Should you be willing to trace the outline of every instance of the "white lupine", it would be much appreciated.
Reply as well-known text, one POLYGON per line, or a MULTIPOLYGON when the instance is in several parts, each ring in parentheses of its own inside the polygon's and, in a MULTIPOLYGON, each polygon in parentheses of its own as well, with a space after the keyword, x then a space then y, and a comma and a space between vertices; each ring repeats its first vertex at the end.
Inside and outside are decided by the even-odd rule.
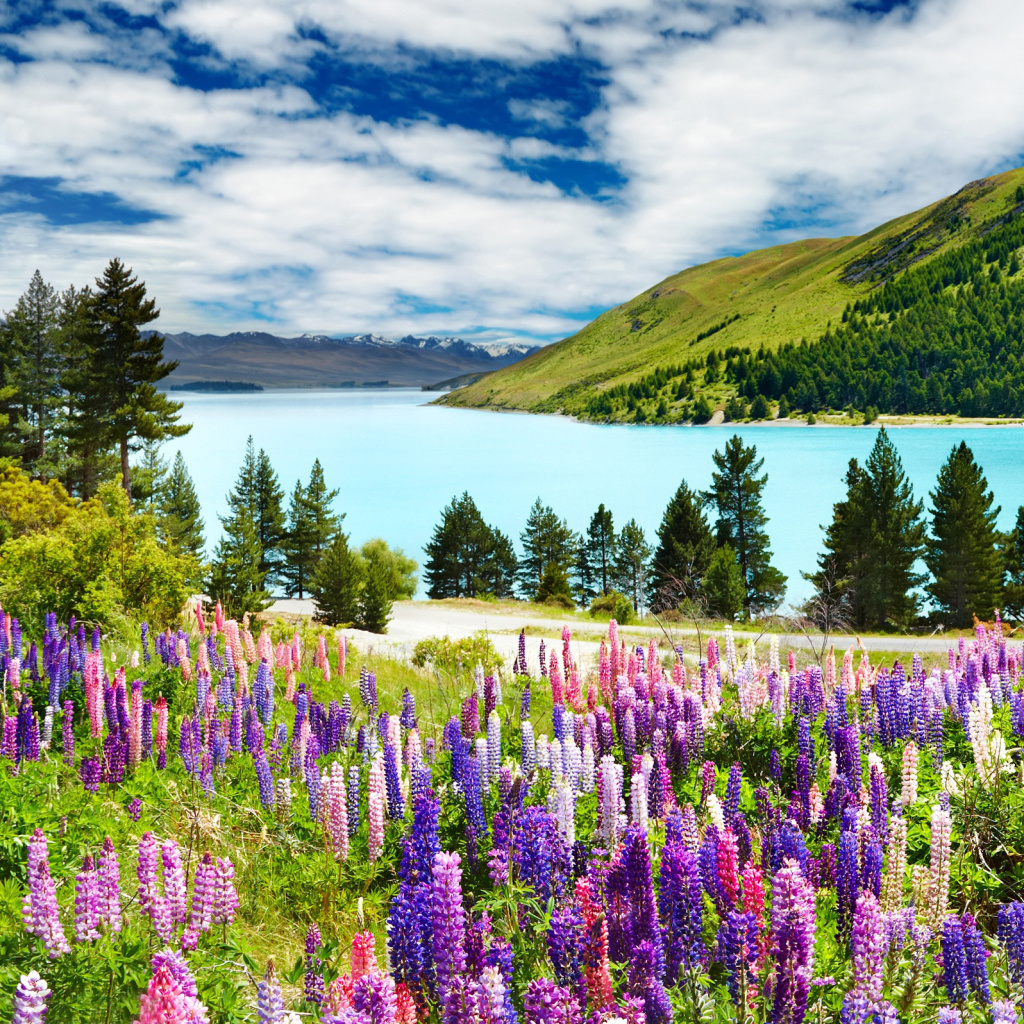
POLYGON ((490 782, 488 744, 486 738, 482 737, 477 737, 475 741, 475 750, 480 776, 482 786, 486 789, 490 782))
POLYGON ((488 775, 492 780, 497 778, 501 761, 501 725, 500 718, 496 710, 492 710, 487 722, 488 775))
POLYGON ((725 825, 724 812, 720 801, 716 794, 712 793, 708 796, 706 804, 709 816, 720 833, 724 831, 725 825))
POLYGON ((911 739, 904 749, 902 760, 902 772, 901 803, 905 806, 910 806, 917 801, 918 787, 918 748, 911 739))
POLYGON ((549 762, 548 766, 553 778, 554 777, 563 773, 562 746, 560 742, 557 738, 553 738, 550 742, 548 756, 549 762))
POLYGON ((524 775, 530 775, 537 763, 532 723, 528 720, 523 720, 520 725, 521 733, 521 762, 524 775))
POLYGON ((595 779, 595 767, 594 750, 592 744, 587 742, 583 750, 581 758, 581 766, 580 787, 583 792, 589 793, 593 791, 595 779))
POLYGON ((648 820, 647 786, 645 776, 640 772, 635 772, 632 777, 630 803, 631 801, 631 820, 633 824, 638 824, 646 828, 648 820))
POLYGON ((550 743, 547 734, 541 734, 536 740, 535 751, 536 767, 543 769, 548 769, 550 762, 550 743))

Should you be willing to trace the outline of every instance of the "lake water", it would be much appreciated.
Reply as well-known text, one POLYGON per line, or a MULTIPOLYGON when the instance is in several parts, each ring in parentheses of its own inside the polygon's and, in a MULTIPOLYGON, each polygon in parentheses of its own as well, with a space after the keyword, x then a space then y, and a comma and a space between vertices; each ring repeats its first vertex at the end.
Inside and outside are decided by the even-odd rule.
MULTIPOLYGON (((850 458, 866 459, 874 441, 875 428, 722 425, 715 428, 583 425, 564 418, 447 409, 424 404, 435 396, 415 390, 386 390, 273 391, 233 395, 173 395, 184 400, 183 421, 193 423, 192 433, 165 446, 167 456, 180 447, 194 480, 205 515, 209 552, 221 529, 216 515, 226 513, 226 495, 237 475, 248 435, 269 454, 287 496, 299 478, 307 482, 313 459, 320 458, 329 486, 340 490, 336 505, 354 544, 379 535, 423 563, 423 546, 452 496, 469 490, 486 520, 517 541, 532 503, 538 496, 580 532, 601 502, 613 511, 617 529, 634 517, 653 538, 667 503, 682 478, 698 490, 709 487, 713 454, 735 432, 756 445, 769 478, 764 497, 775 564, 789 577, 789 601, 800 601, 809 591, 798 572, 813 569, 833 503, 843 496, 842 478, 850 458)), ((890 431, 918 497, 926 497, 953 445, 967 439, 1002 509, 999 526, 1009 529, 1024 498, 1024 430, 1015 427, 905 428, 890 431)))

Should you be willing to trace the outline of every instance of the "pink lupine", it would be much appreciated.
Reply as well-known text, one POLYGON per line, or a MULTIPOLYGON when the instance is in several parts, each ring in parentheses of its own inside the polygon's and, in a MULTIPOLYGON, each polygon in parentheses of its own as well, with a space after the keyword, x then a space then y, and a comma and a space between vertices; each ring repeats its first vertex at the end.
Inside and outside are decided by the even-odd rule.
POLYGON ((198 630, 200 634, 205 634, 205 624, 201 600, 196 602, 195 611, 198 630))
POLYGON ((273 657, 273 645, 269 630, 265 626, 261 631, 257 644, 257 656, 258 660, 264 660, 271 664, 273 657))
POLYGON ((168 707, 166 699, 161 695, 156 701, 154 706, 156 713, 156 721, 155 744, 158 754, 166 754, 168 729, 168 707))
POLYGON ((168 964, 161 964, 155 970, 146 990, 140 997, 140 1012, 135 1024, 204 1024, 208 1019, 205 1008, 195 997, 186 995, 168 964))
POLYGON ((255 644, 251 632, 243 625, 241 633, 242 640, 244 644, 245 656, 246 663, 255 664, 257 661, 257 653, 255 644))
POLYGON ((369 856, 370 863, 374 863, 379 857, 382 850, 384 837, 385 788, 385 776, 382 761, 379 754, 370 770, 368 780, 369 856))
POLYGON ((129 729, 128 765, 134 768, 141 760, 142 746, 142 684, 139 679, 132 683, 129 729))
POLYGON ((562 704, 564 701, 563 681, 559 661, 554 651, 550 654, 549 671, 550 682, 552 693, 552 699, 555 704, 562 704))
POLYGON ((226 926, 233 922, 239 905, 239 900, 234 884, 235 869, 229 858, 216 858, 216 881, 212 917, 212 923, 226 926))
POLYGON ((211 675, 210 668, 209 657, 206 643, 201 641, 197 645, 196 668, 197 675, 211 675))
POLYGON ((185 925, 187 918, 187 890, 185 876, 181 860, 181 853, 176 840, 168 839, 161 845, 161 857, 164 888, 164 894, 168 904, 168 909, 172 922, 176 925, 185 925))
POLYGON ((218 633, 223 633, 225 628, 225 623, 223 609, 220 601, 218 600, 216 604, 214 616, 215 635, 218 633))
POLYGON ((187 641, 183 638, 178 638, 176 646, 176 653, 183 678, 186 682, 190 682, 193 678, 192 667, 188 655, 187 641))
POLYGON ((87 712, 90 723, 90 734, 93 739, 102 737, 103 725, 102 666, 102 656, 97 652, 90 651, 86 656, 83 678, 87 712))
POLYGON ((351 960, 351 975, 353 979, 357 980, 367 974, 378 970, 375 952, 375 937, 371 931, 366 930, 355 934, 352 941, 351 960))
POLYGON ((735 904, 739 896, 738 847, 736 837, 731 828, 726 827, 720 834, 717 846, 718 868, 718 879, 731 905, 735 904))
POLYGON ((330 666, 327 651, 326 638, 322 633, 318 639, 318 645, 316 659, 316 664, 321 670, 324 682, 329 684, 331 677, 330 666))
POLYGON ((339 636, 337 646, 337 674, 339 678, 344 676, 347 652, 347 641, 343 636, 339 636))
POLYGON ((336 761, 330 766, 330 772, 324 772, 321 781, 321 811, 326 837, 329 841, 330 851, 336 860, 347 861, 349 849, 349 841, 346 788, 343 767, 336 761))
POLYGON ((293 668, 297 669, 301 666, 302 654, 301 640, 297 630, 293 635, 291 647, 293 668))

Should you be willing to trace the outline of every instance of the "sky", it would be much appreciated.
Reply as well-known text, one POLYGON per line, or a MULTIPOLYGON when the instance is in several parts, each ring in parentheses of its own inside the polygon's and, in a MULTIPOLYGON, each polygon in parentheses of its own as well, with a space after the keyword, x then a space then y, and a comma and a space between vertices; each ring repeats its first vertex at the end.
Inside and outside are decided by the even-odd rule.
POLYGON ((856 233, 933 201, 982 176, 1024 164, 1024 5, 1015 0, 415 0, 0 0, 0 310, 11 308, 37 267, 55 287, 88 284, 114 255, 131 265, 157 299, 164 331, 266 330, 275 333, 457 334, 476 340, 531 339, 544 343, 571 334, 594 316, 691 264, 800 237, 856 233))

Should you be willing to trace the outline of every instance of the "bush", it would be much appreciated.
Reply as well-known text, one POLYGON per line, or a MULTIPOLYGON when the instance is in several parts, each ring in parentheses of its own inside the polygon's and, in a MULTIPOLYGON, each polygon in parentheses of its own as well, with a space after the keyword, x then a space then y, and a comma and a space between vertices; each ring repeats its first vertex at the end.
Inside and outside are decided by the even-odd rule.
POLYGON ((712 418, 713 410, 705 395, 702 395, 697 398, 693 408, 693 423, 702 424, 707 422, 712 418))
POLYGON ((447 636, 426 638, 416 643, 411 661, 416 667, 424 667, 429 663, 437 670, 454 674, 460 671, 472 671, 478 663, 488 672, 503 665, 503 659, 494 647, 487 634, 481 631, 474 634, 470 637, 454 640, 447 636))
POLYGON ((545 598, 543 605, 574 611, 576 607, 574 600, 567 594, 558 593, 545 598))
POLYGON ((534 598, 537 603, 550 603, 554 598, 554 603, 564 607, 574 608, 568 576, 565 570, 555 563, 551 562, 544 567, 539 585, 534 598), (561 604, 562 597, 568 601, 568 605, 561 604))
POLYGON ((600 615, 607 615, 615 620, 621 625, 625 625, 633 621, 634 615, 632 604, 627 596, 616 590, 612 590, 595 598, 590 605, 589 614, 593 617, 600 615))
POLYGON ((756 420, 763 420, 771 418, 771 411, 767 401, 763 395, 758 394, 751 404, 749 414, 751 419, 756 420))

